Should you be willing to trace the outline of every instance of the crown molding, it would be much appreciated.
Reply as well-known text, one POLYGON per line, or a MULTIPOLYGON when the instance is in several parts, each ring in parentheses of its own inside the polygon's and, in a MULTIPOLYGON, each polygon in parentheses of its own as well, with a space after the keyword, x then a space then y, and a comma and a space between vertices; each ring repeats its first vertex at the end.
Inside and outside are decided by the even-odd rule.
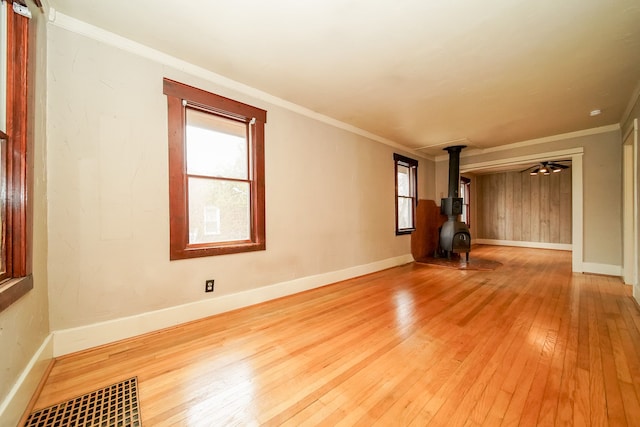
POLYGON ((307 108, 221 75, 204 68, 180 59, 152 48, 59 12, 51 7, 48 14, 49 22, 55 26, 117 48, 172 68, 176 69, 225 87, 243 94, 288 110, 318 121, 366 138, 413 154, 421 158, 433 160, 424 154, 404 145, 349 124, 319 113, 307 108))

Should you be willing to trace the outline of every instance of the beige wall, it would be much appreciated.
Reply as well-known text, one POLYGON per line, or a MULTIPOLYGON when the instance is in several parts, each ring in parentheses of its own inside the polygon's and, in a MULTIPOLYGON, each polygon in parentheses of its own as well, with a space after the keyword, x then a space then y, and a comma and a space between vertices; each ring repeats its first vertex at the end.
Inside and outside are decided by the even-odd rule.
MULTIPOLYGON (((34 56, 29 63, 35 64, 36 75, 34 82, 35 96, 34 111, 30 115, 34 121, 33 125, 35 145, 33 155, 35 175, 32 203, 34 212, 33 219, 33 266, 34 288, 10 307, 0 313, 0 374, 0 405, 5 401, 10 391, 34 355, 41 346, 49 333, 46 259, 47 253, 46 159, 45 111, 46 101, 46 19, 38 10, 33 10, 31 41, 34 56)), ((45 359, 35 365, 31 376, 26 379, 22 390, 18 392, 1 417, 1 425, 15 425, 37 385, 39 378, 48 363, 45 359)))
MULTIPOLYGON (((205 279, 216 279, 215 297, 409 254, 410 236, 395 236, 394 205, 393 148, 251 97, 54 26, 49 29, 48 187, 49 191, 49 272, 51 329, 59 330, 211 298, 203 289, 205 279), (166 98, 162 93, 163 76, 269 110, 266 131, 266 179, 267 251, 169 262, 166 98)), ((420 160, 420 196, 425 198, 431 184, 423 184, 435 170, 432 162, 420 160)))
MULTIPOLYGON (((436 165, 435 161, 424 159, 420 159, 419 174, 420 185, 419 188, 419 198, 431 200, 436 200, 435 186, 436 178, 436 165)), ((439 200, 438 198, 437 204, 439 204, 439 200)), ((410 157, 416 157, 410 155, 410 157)))
MULTIPOLYGON (((603 132, 556 140, 549 142, 512 148, 500 151, 471 155, 462 151, 461 166, 537 154, 557 151, 580 147, 584 149, 583 164, 584 206, 584 262, 616 266, 622 265, 621 188, 622 184, 621 165, 621 135, 619 129, 603 132)), ((447 193, 447 160, 443 159, 436 162, 436 193, 447 193)))

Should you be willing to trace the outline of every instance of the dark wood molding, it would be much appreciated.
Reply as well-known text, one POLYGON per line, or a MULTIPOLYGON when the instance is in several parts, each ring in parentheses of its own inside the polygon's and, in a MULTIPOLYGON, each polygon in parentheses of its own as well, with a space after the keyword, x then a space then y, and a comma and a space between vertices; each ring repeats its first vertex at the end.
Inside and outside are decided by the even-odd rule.
POLYGON ((164 78, 163 85, 164 93, 167 97, 168 109, 169 195, 170 225, 170 259, 175 260, 262 250, 266 250, 265 187, 265 175, 264 130, 267 111, 164 78), (257 119, 250 128, 252 133, 250 140, 252 145, 249 152, 253 154, 250 184, 251 188, 251 237, 250 241, 194 245, 188 245, 188 216, 187 176, 185 172, 185 136, 186 116, 183 100, 187 101, 187 105, 194 105, 206 111, 234 117, 247 123, 253 118, 257 119))
POLYGON ((163 81, 163 93, 168 96, 174 97, 187 101, 204 108, 224 113, 231 113, 237 117, 242 118, 256 118, 257 121, 267 123, 266 111, 250 105, 246 104, 187 85, 165 78, 163 81))
POLYGON ((28 69, 28 48, 29 36, 28 19, 14 13, 10 13, 8 29, 8 49, 11 59, 7 74, 8 80, 7 106, 8 104, 7 131, 9 137, 7 150, 8 162, 7 175, 8 207, 7 218, 8 226, 11 230, 11 241, 7 242, 8 250, 8 269, 11 273, 11 277, 21 277, 27 275, 26 267, 27 223, 27 157, 27 127, 28 119, 27 102, 29 90, 28 69))
POLYGON ((32 274, 21 278, 7 280, 0 285, 0 312, 3 311, 33 288, 33 279, 32 274))
POLYGON ((406 165, 404 166, 413 167, 417 167, 419 163, 417 160, 413 159, 397 153, 394 153, 393 157, 396 162, 404 163, 406 165))
POLYGON ((7 23, 7 49, 8 53, 7 82, 6 185, 7 196, 6 201, 6 270, 2 278, 6 281, 0 286, 0 310, 5 308, 33 287, 30 262, 31 236, 29 229, 31 223, 29 178, 33 172, 29 168, 32 149, 31 144, 29 109, 30 82, 31 72, 29 65, 29 19, 14 13, 9 7, 7 23))
POLYGON ((183 224, 186 224, 188 216, 186 200, 186 176, 184 173, 184 146, 182 141, 184 137, 185 116, 180 99, 172 96, 168 96, 168 128, 169 132, 168 137, 169 159, 169 200, 170 222, 170 259, 177 259, 187 246, 188 240, 188 232, 183 224))

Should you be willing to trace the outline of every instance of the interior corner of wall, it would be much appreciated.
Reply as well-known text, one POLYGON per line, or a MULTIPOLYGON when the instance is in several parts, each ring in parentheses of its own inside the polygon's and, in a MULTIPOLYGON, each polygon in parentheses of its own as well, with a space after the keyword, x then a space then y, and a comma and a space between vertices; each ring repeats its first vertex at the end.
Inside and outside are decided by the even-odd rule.
POLYGON ((50 333, 44 340, 40 347, 34 354, 25 368, 20 375, 4 400, 0 402, 0 420, 3 425, 17 425, 42 379, 47 372, 50 364, 53 359, 53 341, 52 336, 50 333))

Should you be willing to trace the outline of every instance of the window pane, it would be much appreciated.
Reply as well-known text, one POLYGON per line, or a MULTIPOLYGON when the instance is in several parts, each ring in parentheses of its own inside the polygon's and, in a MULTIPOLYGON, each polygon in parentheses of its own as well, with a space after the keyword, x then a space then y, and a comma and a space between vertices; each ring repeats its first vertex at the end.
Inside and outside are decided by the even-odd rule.
POLYGON ((189 178, 188 198, 189 202, 189 244, 211 243, 249 240, 251 235, 250 208, 250 191, 248 182, 238 182, 212 179, 194 178, 189 178))
POLYGON ((410 198, 398 197, 398 229, 404 229, 413 228, 413 220, 412 199, 410 198))
POLYGON ((246 139, 247 127, 246 123, 218 116, 197 110, 186 108, 186 142, 187 174, 240 179, 248 179, 248 144, 246 139))
POLYGON ((397 176, 398 196, 411 197, 410 190, 410 168, 402 165, 397 165, 397 176))

